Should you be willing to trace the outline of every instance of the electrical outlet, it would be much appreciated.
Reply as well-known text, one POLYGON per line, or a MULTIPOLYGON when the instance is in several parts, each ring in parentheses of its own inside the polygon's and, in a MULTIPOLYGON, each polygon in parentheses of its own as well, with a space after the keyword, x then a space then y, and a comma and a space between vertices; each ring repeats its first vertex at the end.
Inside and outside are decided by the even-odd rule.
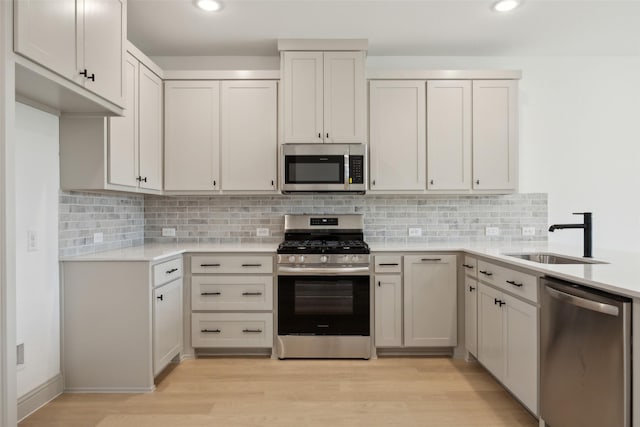
POLYGON ((29 252, 33 252, 38 250, 38 236, 37 231, 33 230, 28 230, 27 233, 27 251, 29 252))
POLYGON ((499 234, 499 228, 497 227, 486 227, 485 230, 485 235, 488 236, 498 236, 499 234))
POLYGON ((409 231, 409 237, 417 237, 422 236, 422 229, 420 228, 409 228, 408 233, 409 231))
POLYGON ((101 243, 104 241, 104 237, 102 232, 97 232, 99 233, 94 233, 93 238, 94 243, 101 243))
POLYGON ((24 343, 20 343, 22 344, 17 345, 17 351, 16 355, 17 365, 24 365, 25 361, 24 352, 24 343))
POLYGON ((175 237, 176 235, 176 229, 174 228, 162 228, 162 236, 165 237, 175 237))
POLYGON ((535 227, 522 227, 522 235, 525 236, 534 236, 535 234, 535 227))
POLYGON ((269 229, 267 228, 257 228, 256 231, 256 236, 259 237, 268 237, 269 235, 269 229))

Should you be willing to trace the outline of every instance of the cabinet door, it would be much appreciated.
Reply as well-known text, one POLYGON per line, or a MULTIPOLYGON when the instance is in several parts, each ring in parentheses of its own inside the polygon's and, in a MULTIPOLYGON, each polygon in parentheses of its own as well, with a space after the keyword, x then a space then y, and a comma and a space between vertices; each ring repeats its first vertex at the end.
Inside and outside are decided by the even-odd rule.
POLYGON ((283 52, 283 128, 283 139, 285 143, 300 143, 323 142, 323 52, 283 52))
POLYGON ((537 308, 533 305, 524 302, 504 294, 503 299, 506 303, 502 308, 505 318, 505 373, 503 381, 506 387, 528 407, 534 414, 538 414, 538 394, 537 381, 538 363, 537 359, 538 353, 537 336, 537 308))
POLYGON ((404 342, 406 347, 452 347, 457 345, 457 264, 455 255, 427 254, 421 255, 404 257, 404 342))
POLYGON ((477 357, 478 353, 478 320, 477 316, 478 308, 478 285, 477 281, 469 277, 465 277, 465 346, 468 352, 477 357))
POLYGON ((14 6, 15 24, 14 46, 16 52, 69 79, 84 83, 84 79, 80 79, 76 65, 76 0, 20 0, 13 2, 14 6))
POLYGON ((102 97, 118 105, 123 105, 125 94, 125 86, 123 76, 123 67, 126 50, 124 45, 126 38, 126 5, 124 0, 77 0, 83 2, 84 14, 78 14, 78 63, 81 69, 86 69, 89 75, 94 74, 94 80, 85 79, 85 87, 102 97))
POLYGON ((131 55, 127 54, 125 64, 126 92, 125 103, 125 115, 121 117, 111 117, 107 120, 109 124, 108 147, 108 183, 133 187, 138 186, 138 138, 138 106, 139 102, 138 93, 138 71, 139 61, 131 55))
POLYGON ((402 344, 402 284, 401 275, 377 275, 375 278, 375 347, 400 347, 402 344))
POLYGON ((503 294, 495 289, 479 283, 478 289, 478 360, 494 375, 501 380, 504 376, 504 348, 503 311, 496 301, 502 300, 503 294))
POLYGON ((167 81, 165 87, 165 190, 214 190, 219 188, 219 81, 167 81))
POLYGON ((182 341, 183 317, 182 312, 182 279, 180 278, 158 288, 154 289, 154 331, 153 335, 154 343, 154 375, 157 375, 182 349, 182 341))
POLYGON ((221 84, 221 158, 222 190, 275 190, 277 169, 277 83, 273 81, 226 81, 221 84))
POLYGON ((442 81, 427 81, 427 188, 431 190, 467 190, 471 188, 471 81, 442 80, 442 81))
POLYGON ((517 82, 512 80, 502 81, 473 81, 473 188, 481 190, 515 190, 517 186, 517 119, 516 115, 517 107, 517 82))
POLYGON ((140 184, 141 188, 157 190, 162 190, 162 80, 145 66, 140 64, 138 78, 139 86, 139 174, 142 178, 140 184))
POLYGON ((365 143, 365 87, 364 52, 324 52, 324 134, 325 142, 338 143, 365 143))
POLYGON ((424 190, 426 177, 425 106, 425 81, 370 81, 370 168, 371 190, 424 190))

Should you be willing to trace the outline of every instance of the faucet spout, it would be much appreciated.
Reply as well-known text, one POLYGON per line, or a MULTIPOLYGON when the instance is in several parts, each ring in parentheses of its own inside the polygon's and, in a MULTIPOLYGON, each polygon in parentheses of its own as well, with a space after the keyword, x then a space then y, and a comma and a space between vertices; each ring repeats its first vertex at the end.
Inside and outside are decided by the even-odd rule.
POLYGON ((588 258, 592 257, 592 212, 585 212, 583 213, 574 213, 574 215, 584 215, 584 222, 580 224, 554 224, 549 227, 549 232, 554 232, 555 230, 566 229, 584 229, 583 245, 583 249, 584 257, 588 258))

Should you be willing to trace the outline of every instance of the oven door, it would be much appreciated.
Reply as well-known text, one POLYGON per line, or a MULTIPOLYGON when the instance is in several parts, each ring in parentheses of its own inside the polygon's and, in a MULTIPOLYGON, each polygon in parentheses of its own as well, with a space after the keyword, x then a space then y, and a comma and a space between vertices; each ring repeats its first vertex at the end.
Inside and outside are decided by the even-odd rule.
POLYGON ((337 335, 370 336, 370 281, 369 276, 333 276, 312 275, 308 276, 278 276, 278 335, 337 335))

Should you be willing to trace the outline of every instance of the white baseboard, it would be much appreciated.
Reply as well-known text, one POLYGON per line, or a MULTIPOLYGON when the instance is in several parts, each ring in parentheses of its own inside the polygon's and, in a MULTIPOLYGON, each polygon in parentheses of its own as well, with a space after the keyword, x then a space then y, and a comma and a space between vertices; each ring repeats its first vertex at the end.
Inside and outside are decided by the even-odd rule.
POLYGON ((119 388, 115 387, 113 388, 106 387, 90 388, 91 387, 83 388, 72 388, 64 389, 64 393, 91 393, 114 394, 130 394, 149 393, 155 391, 156 388, 155 385, 153 387, 145 388, 141 387, 125 388, 119 388))
POLYGON ((17 404, 17 410, 18 420, 21 421, 60 395, 63 391, 64 384, 62 374, 55 375, 56 376, 29 392, 19 398, 17 404))

